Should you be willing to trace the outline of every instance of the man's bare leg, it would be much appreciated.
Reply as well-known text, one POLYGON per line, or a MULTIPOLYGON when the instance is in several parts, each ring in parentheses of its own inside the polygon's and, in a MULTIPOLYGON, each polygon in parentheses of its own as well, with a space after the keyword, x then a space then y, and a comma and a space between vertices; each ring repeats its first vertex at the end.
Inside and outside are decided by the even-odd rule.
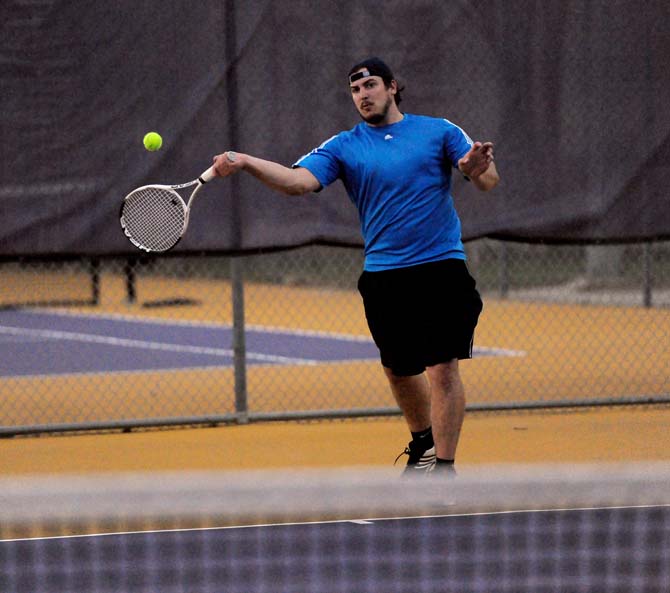
POLYGON ((431 417, 437 458, 444 460, 454 460, 465 415, 465 393, 459 370, 458 359, 426 368, 431 388, 431 417))
POLYGON ((412 439, 403 452, 409 456, 403 475, 408 476, 421 476, 432 471, 435 465, 435 450, 431 426, 431 394, 430 385, 424 372, 418 375, 403 377, 394 375, 390 369, 385 369, 392 392, 404 416, 409 429, 412 434, 412 439))
POLYGON ((397 376, 392 373, 391 369, 384 367, 393 395, 404 417, 411 432, 423 431, 431 426, 431 388, 425 373, 411 376, 397 376))

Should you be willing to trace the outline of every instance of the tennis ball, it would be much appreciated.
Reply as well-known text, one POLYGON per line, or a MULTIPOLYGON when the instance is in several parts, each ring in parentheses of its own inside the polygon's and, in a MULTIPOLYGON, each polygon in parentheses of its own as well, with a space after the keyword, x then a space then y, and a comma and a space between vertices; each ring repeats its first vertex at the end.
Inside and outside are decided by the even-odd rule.
POLYGON ((156 151, 160 149, 162 145, 162 137, 156 132, 150 132, 145 135, 143 139, 144 147, 149 151, 156 151))

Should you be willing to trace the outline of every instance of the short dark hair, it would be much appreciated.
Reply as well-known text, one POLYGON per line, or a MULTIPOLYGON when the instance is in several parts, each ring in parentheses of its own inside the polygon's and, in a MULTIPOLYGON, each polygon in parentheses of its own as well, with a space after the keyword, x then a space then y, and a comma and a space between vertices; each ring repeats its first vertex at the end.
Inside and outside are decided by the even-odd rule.
MULTIPOLYGON (((354 65, 350 70, 348 74, 348 79, 350 83, 362 77, 357 77, 352 80, 352 74, 363 69, 367 70, 367 74, 363 76, 380 76, 384 82, 386 88, 389 88, 392 81, 395 80, 397 81, 388 65, 384 61, 377 57, 370 57, 354 65)), ((400 91, 405 89, 398 84, 398 88, 395 97, 395 102, 397 106, 401 101, 402 100, 400 91)))

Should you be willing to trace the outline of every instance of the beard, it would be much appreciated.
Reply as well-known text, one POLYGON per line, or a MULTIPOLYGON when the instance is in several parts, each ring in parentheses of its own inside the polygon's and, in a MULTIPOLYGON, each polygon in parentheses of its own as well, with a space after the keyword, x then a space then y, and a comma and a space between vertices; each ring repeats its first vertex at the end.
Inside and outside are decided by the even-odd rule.
POLYGON ((382 123, 386 118, 394 97, 388 97, 388 98, 380 113, 374 113, 369 115, 365 115, 359 112, 359 114, 363 120, 367 123, 372 125, 376 125, 382 123))

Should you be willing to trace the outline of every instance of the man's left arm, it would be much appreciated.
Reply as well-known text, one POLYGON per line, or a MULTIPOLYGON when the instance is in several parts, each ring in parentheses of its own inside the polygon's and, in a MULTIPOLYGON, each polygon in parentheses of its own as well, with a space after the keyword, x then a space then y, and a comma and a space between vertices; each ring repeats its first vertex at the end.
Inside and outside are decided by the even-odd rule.
POLYGON ((498 183, 500 179, 494 162, 493 147, 493 142, 475 142, 470 149, 458 162, 458 168, 464 176, 472 182, 480 191, 488 191, 494 188, 498 183))

